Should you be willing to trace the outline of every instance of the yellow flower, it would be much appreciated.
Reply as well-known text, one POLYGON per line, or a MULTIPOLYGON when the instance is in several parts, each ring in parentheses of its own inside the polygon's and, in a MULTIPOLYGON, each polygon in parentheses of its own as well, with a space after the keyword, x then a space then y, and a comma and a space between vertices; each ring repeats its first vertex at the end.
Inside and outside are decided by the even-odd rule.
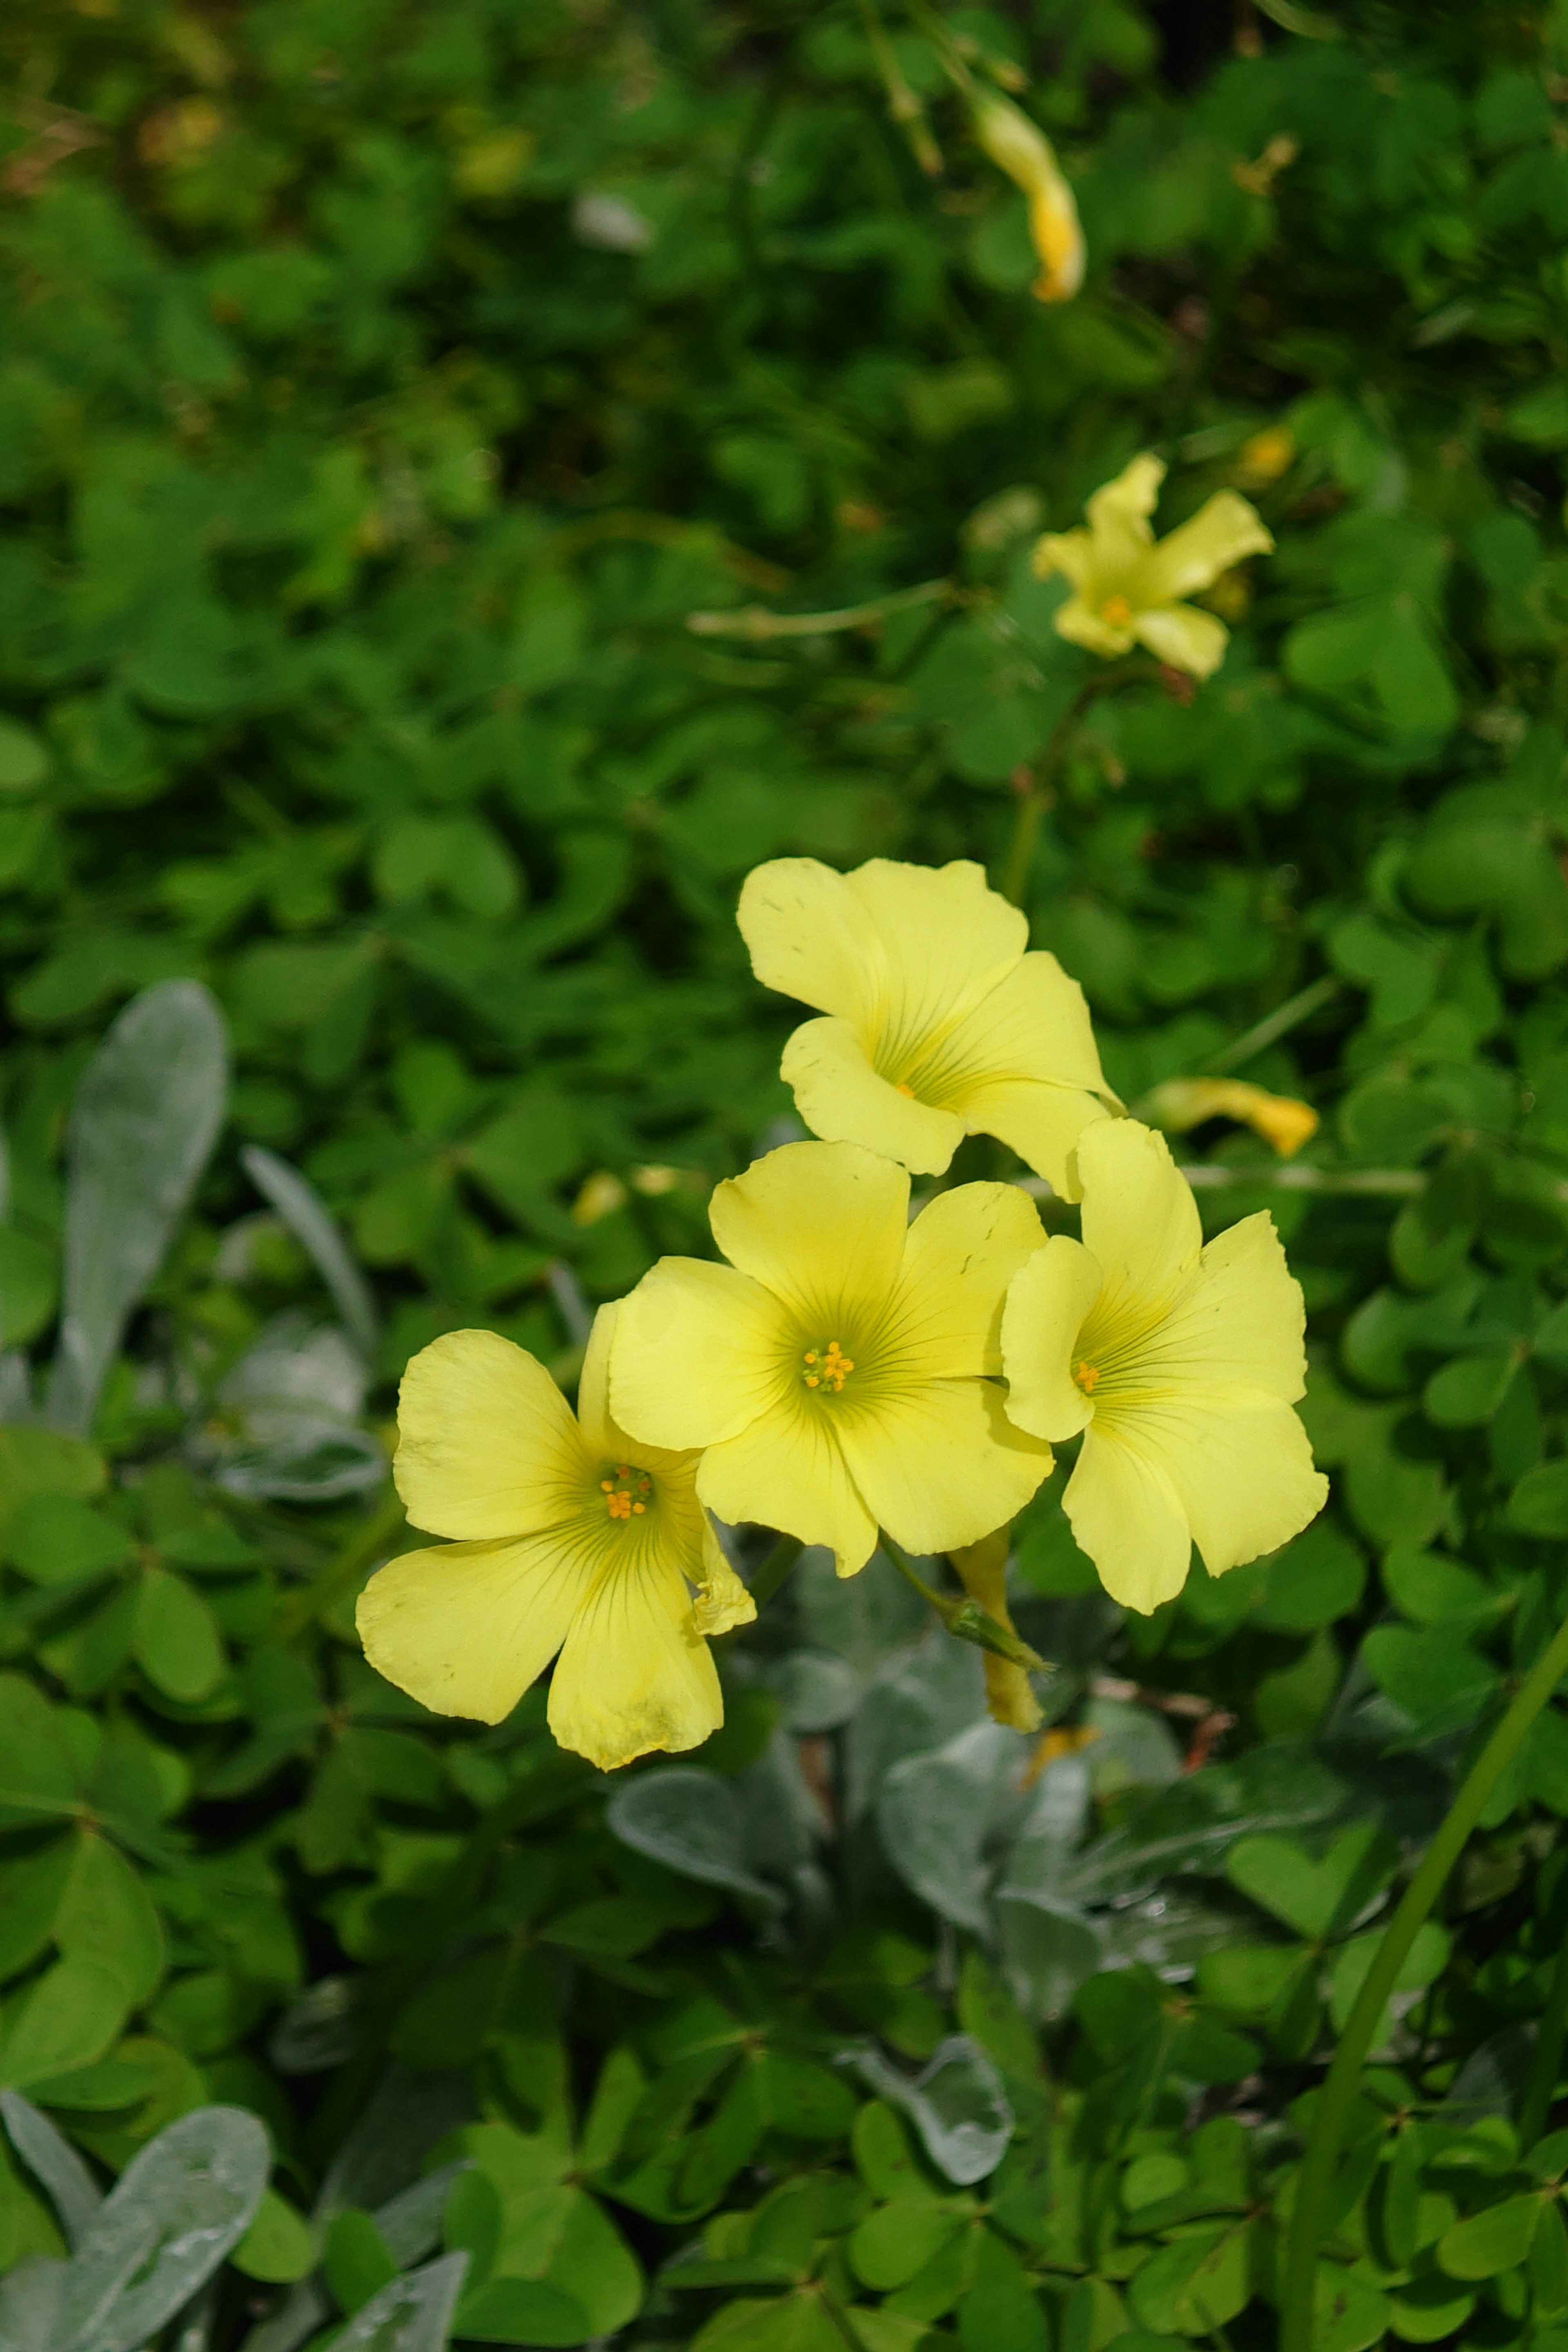
POLYGON ((976 90, 971 105, 975 135, 990 159, 1021 188, 1027 199, 1031 238, 1043 268, 1032 290, 1037 299, 1050 303, 1069 299, 1081 287, 1085 266, 1085 250, 1075 199, 1044 133, 1019 108, 994 92, 976 90))
POLYGON ((1182 1590, 1194 1538, 1209 1572, 1215 1575, 1274 1549, 1301 1530, 1321 1507, 1328 1493, 1292 1403, 1304 1393, 1303 1304, 1268 1213, 1248 1216, 1203 1247, 1197 1207, 1163 1139, 1134 1121, 1104 1122, 1086 1131, 1079 1147, 1083 1244, 1055 1236, 1020 1269, 1009 1290, 1002 1330, 1010 1416, 1036 1435, 1061 1440, 1081 1430, 1084 1443, 1063 1500, 1077 1539, 1117 1601, 1145 1613, 1182 1590))
POLYGON ((1250 1126, 1282 1158, 1290 1158, 1314 1135, 1320 1123, 1318 1114, 1309 1104, 1292 1097, 1275 1095, 1247 1081, 1225 1077, 1189 1077, 1166 1080, 1153 1087, 1144 1105, 1155 1124, 1169 1131, 1182 1132, 1219 1116, 1250 1126))
POLYGON ((1247 554, 1269 551, 1275 542, 1253 508, 1233 489, 1216 492, 1190 520, 1156 543, 1149 520, 1166 469, 1162 460, 1148 453, 1134 457, 1119 477, 1095 492, 1087 504, 1088 528, 1040 538, 1034 551, 1034 570, 1040 578, 1060 571, 1075 591, 1058 610, 1054 623, 1058 634, 1107 658, 1118 657, 1140 642, 1161 661, 1202 679, 1214 673, 1224 657, 1228 634, 1222 621, 1180 600, 1211 584, 1247 554))
POLYGON ((602 1307, 588 1339, 576 1418, 540 1363, 492 1332, 468 1329, 439 1339, 413 1359, 402 1381, 395 1478, 413 1524, 456 1541, 397 1557, 374 1576, 359 1599, 356 1620, 368 1660, 382 1675, 436 1712, 499 1723, 558 1651, 547 1716, 557 1741, 608 1770, 654 1748, 689 1749, 721 1724, 721 1695, 706 1638, 755 1615, 750 1597, 726 1562, 694 1492, 695 1456, 639 1444, 616 1427, 607 1410, 607 1365, 617 1309, 602 1307))
POLYGON ((1071 1150, 1086 1123, 1120 1106, 1103 1078, 1082 992, 1047 951, 1026 952, 1027 919, 987 886, 980 866, 961 860, 937 869, 876 859, 844 876, 808 858, 783 858, 753 869, 743 887, 737 917, 759 982, 816 1007, 826 1017, 805 1023, 787 1041, 781 1070, 806 1125, 827 1140, 861 1143, 922 1174, 944 1171, 966 1131, 997 1135, 1059 1191, 1068 1185, 1071 1150))
POLYGON ((1007 1422, 997 1381, 999 1314, 1008 1281, 1044 1238, 1033 1204, 1014 1186, 974 1182, 940 1194, 909 1223, 909 1176, 890 1160, 853 1145, 805 1142, 779 1148, 715 1191, 710 1211, 714 1237, 730 1264, 662 1258, 621 1305, 611 1370, 616 1419, 652 1445, 703 1448, 696 1491, 723 1521, 755 1521, 834 1549, 841 1576, 859 1570, 875 1549, 879 1525, 905 1549, 922 1555, 973 1542, 1020 1510, 1050 1469, 1050 1450, 1007 1422))

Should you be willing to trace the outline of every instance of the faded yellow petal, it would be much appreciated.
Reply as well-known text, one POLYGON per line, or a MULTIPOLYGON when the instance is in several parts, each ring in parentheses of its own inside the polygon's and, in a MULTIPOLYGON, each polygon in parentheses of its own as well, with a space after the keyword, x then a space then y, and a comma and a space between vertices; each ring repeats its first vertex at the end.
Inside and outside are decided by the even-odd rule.
POLYGON ((1173 604, 1136 611, 1132 625, 1134 635, 1161 662, 1204 680, 1221 666, 1228 643, 1228 631, 1215 615, 1185 604, 1173 604))
POLYGON ((1027 196, 1031 236, 1044 268, 1033 289, 1037 299, 1048 301, 1068 299, 1079 289, 1084 273, 1084 247, 1076 205, 1047 139, 1028 116, 995 91, 981 90, 971 102, 976 135, 991 159, 1016 182, 1027 196))
POLYGON ((1165 1467, 1123 1433, 1097 1422, 1086 1432, 1080 1454, 1063 1496, 1063 1505, 1079 1546, 1092 1560, 1105 1590, 1122 1606, 1147 1614, 1182 1591, 1191 1561, 1192 1536, 1183 1502, 1165 1467))
POLYGON ((886 1154, 917 1173, 942 1173, 965 1132, 964 1121, 952 1110, 932 1107, 903 1092, 874 1069, 858 1031, 842 1020, 826 1017, 804 1024, 786 1042, 780 1074, 792 1088, 802 1120, 818 1136, 828 1141, 858 1143, 886 1154))
POLYGON ((671 1562, 647 1558, 634 1565, 613 1564, 601 1573, 572 1622, 551 1685, 547 1720, 558 1743, 609 1771, 653 1750, 682 1752, 697 1746, 721 1726, 723 1712, 718 1676, 706 1642, 698 1632, 684 1581, 671 1562))
POLYGON ((1191 1076, 1164 1080, 1152 1089, 1146 1103, 1153 1122, 1168 1131, 1182 1132, 1218 1116, 1248 1125, 1268 1141, 1281 1158, 1290 1158, 1313 1136, 1321 1121, 1311 1106, 1296 1098, 1275 1095, 1250 1082, 1230 1077, 1191 1076))
POLYGON ((1046 1240, 1037 1213, 1026 1195, 1012 1184, 971 1183, 935 1195, 909 1227, 900 1279, 875 1343, 875 1377, 900 1384, 924 1380, 999 1375, 1002 1306, 1014 1275, 1046 1240))
POLYGON ((812 1141, 785 1145, 752 1162, 743 1174, 717 1186, 709 1211, 714 1239, 733 1265, 786 1304, 800 1324, 820 1340, 865 1328, 882 1313, 898 1279, 904 1251, 910 1187, 908 1174, 890 1159, 856 1144, 812 1141))
POLYGON ((1003 1366, 1007 1381, 1006 1412, 1011 1421, 1039 1437, 1061 1441, 1082 1430, 1093 1416, 1090 1400, 1071 1376, 1079 1360, 1079 1334, 1100 1295, 1101 1273, 1091 1253, 1068 1236, 1055 1235, 1022 1265, 1011 1283, 1004 1308, 1001 1336, 1003 1366))
POLYGON ((1231 1226, 1206 1245, 1192 1280, 1175 1300, 1157 1333, 1157 1379, 1181 1388, 1184 1398, 1215 1394, 1224 1389, 1250 1388, 1289 1404, 1304 1395, 1306 1376, 1304 1300, 1300 1285, 1292 1276, 1270 1215, 1261 1211, 1231 1226))
POLYGON ((772 1403, 781 1386, 792 1338, 785 1311, 771 1293, 742 1273, 706 1261, 669 1256, 659 1260, 619 1307, 611 1349, 610 1396, 616 1423, 644 1444, 678 1451, 714 1444, 743 1429, 772 1403))
POLYGON ((1099 1319, 1115 1322, 1130 1312, 1145 1322, 1169 1304, 1195 1267, 1202 1245, 1201 1223, 1190 1187, 1176 1167, 1163 1136, 1131 1119, 1109 1119, 1087 1127, 1079 1139, 1077 1159, 1082 1194, 1081 1228, 1083 1242, 1100 1265, 1105 1287, 1099 1319))
POLYGON ((769 861, 751 871, 742 887, 736 919, 760 983, 861 1026, 872 1013, 879 981, 879 950, 864 907, 851 891, 848 879, 814 858, 795 857, 769 861))
POLYGON ((726 1558, 705 1512, 701 1513, 703 1539, 700 1580, 694 1605, 694 1621, 699 1632, 709 1638, 754 1620, 757 1613, 752 1597, 726 1558))
POLYGON ((1024 1508, 1053 1466, 1050 1447, 1007 1421, 998 1384, 984 1381, 942 1379, 893 1392, 843 1418, 840 1442, 857 1488, 879 1523, 904 1549, 924 1555, 973 1543, 1024 1508))
POLYGON ((1254 553, 1272 551, 1274 540, 1253 507, 1235 490, 1219 490, 1187 521, 1159 541, 1146 557, 1139 583, 1149 604, 1164 605, 1206 588, 1235 563, 1254 553))
POLYGON ((437 1339, 409 1361, 399 1393, 399 1440, 393 1470, 397 1488, 414 1526, 447 1537, 485 1540, 529 1534, 558 1524, 577 1509, 586 1465, 583 1444, 569 1407, 547 1371, 531 1355, 491 1331, 464 1330, 437 1339))
POLYGON ((704 1452, 696 1483, 700 1499, 726 1524, 757 1523, 833 1549, 839 1576, 853 1574, 865 1565, 876 1548, 877 1523, 857 1486, 837 1437, 835 1425, 792 1395, 765 1418, 704 1452))
POLYGON ((1117 658, 1128 652, 1138 639, 1131 621, 1113 623, 1108 621, 1100 611, 1082 597, 1075 594, 1058 608, 1052 619, 1056 634, 1105 658, 1117 658))
MULTIPOLYGON (((1010 1547, 1011 1528, 1004 1528, 973 1545, 961 1548, 949 1555, 966 1591, 990 1617, 1011 1632, 1016 1632, 1007 1604, 1005 1570, 1010 1547)), ((988 1710, 992 1719, 1024 1733, 1037 1731, 1044 1717, 1025 1668, 987 1651, 983 1658, 988 1710)))
POLYGON ((575 1527, 509 1543, 458 1543, 405 1553, 378 1570, 358 1597, 356 1622, 367 1658, 378 1673, 436 1713, 500 1723, 557 1651, 599 1567, 601 1550, 578 1522, 575 1527))

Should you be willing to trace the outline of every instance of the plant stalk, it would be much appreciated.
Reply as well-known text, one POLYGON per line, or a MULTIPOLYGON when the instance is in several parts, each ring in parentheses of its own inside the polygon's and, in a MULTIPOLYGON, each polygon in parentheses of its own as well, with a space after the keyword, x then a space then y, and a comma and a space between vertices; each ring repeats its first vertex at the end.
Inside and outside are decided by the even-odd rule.
POLYGON ((780 1535, 748 1588, 758 1613, 782 1586, 795 1567, 804 1549, 803 1541, 789 1535, 780 1535))
POLYGON ((1374 2035, 1405 1961, 1497 1785, 1568 1668, 1567 1619, 1528 1675, 1472 1767, 1384 1934, 1342 2034, 1318 2103, 1298 2184, 1282 2276, 1279 2352, 1312 2352, 1316 2264, 1342 2139, 1374 2035))
POLYGON ((1046 1671, 1048 1663, 1010 1630, 997 1622, 972 1599, 942 1594, 922 1579, 901 1549, 882 1529, 879 1536, 879 1547, 893 1566, 931 1608, 950 1633, 1031 1671, 1046 1671))
POLYGON ((1560 1945, 1539 2029, 1535 2054, 1520 2117, 1521 2148, 1528 2153, 1544 2135, 1562 2066, 1565 2041, 1568 2037, 1568 1938, 1566 1935, 1560 1945))
POLYGON ((1015 907, 1022 904, 1028 884, 1040 823, 1050 802, 1052 786, 1086 708, 1101 694, 1142 680, 1153 673, 1141 664, 1134 668, 1117 667, 1092 677, 1082 686, 1049 739, 1035 768, 1026 789, 1020 795, 1015 825, 1003 872, 1002 893, 1015 907))

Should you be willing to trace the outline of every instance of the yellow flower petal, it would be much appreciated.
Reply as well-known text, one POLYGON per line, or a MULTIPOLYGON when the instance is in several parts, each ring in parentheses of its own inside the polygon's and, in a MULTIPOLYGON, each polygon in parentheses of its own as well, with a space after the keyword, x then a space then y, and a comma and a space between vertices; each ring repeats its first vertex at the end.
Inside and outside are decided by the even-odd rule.
POLYGON ((1086 501, 1085 509, 1092 540, 1110 549, 1124 549, 1140 555, 1152 541, 1151 520, 1167 469, 1163 461, 1146 451, 1134 457, 1118 476, 1094 492, 1086 501))
POLYGON ((813 1133, 830 1142, 867 1143, 873 1137, 882 1150, 916 1173, 935 1174, 944 1171, 965 1131, 964 1122, 955 1112, 917 1100, 878 1074, 856 1029, 846 1021, 826 1017, 803 1024, 786 1042, 780 1074, 793 1092, 801 1118, 813 1133))
POLYGON ((599 1566, 599 1551, 578 1533, 553 1532, 508 1543, 458 1543, 404 1554, 377 1571, 358 1598, 355 1620, 367 1658, 377 1672, 436 1713, 500 1722, 559 1648, 599 1566))
POLYGON ((1017 964, 1027 946, 1027 921, 1023 913, 988 886, 983 867, 963 859, 936 868, 878 858, 866 863, 845 878, 865 913, 868 948, 879 965, 877 1066, 885 1069, 924 1050, 935 1033, 944 1034, 994 989, 1017 964))
POLYGON ((1058 635, 1106 658, 1118 658, 1131 650, 1138 639, 1131 619, 1131 607, 1127 608, 1130 618, 1115 623, 1107 620, 1101 611, 1082 596, 1074 595, 1058 608, 1053 617, 1053 627, 1058 635))
POLYGON ((1044 1244, 1045 1235, 1035 1206, 1017 1186, 973 1182, 935 1195, 910 1226, 901 1275, 877 1343, 879 1377, 910 1380, 1000 1375, 1002 1305, 1009 1283, 1020 1266, 1044 1244))
POLYGON ((774 1401, 785 1378, 792 1336, 785 1309, 763 1286, 731 1268, 699 1259, 661 1258, 619 1307, 611 1350, 610 1391, 615 1421, 644 1443, 676 1450, 714 1444, 741 1432, 774 1401))
POLYGON ((1053 1466, 1049 1446, 1008 1422, 999 1385, 986 1381, 929 1381, 879 1401, 877 1410, 845 1416, 840 1443, 857 1488, 879 1525, 902 1547, 920 1555, 945 1551, 977 1541, 995 1526, 999 1513, 1009 1520, 1025 1507, 1053 1466))
POLYGON ((413 1525, 447 1537, 481 1540, 525 1535, 560 1523, 576 1508, 587 1463, 571 1409, 542 1366, 521 1348, 488 1330, 465 1330, 437 1339, 412 1360, 404 1375, 399 1396, 399 1440, 394 1467, 395 1484, 413 1525))
POLYGON ((1064 534, 1043 534, 1037 541, 1031 554, 1031 568, 1036 577, 1043 579, 1060 572, 1079 592, 1085 591, 1090 580, 1093 567, 1093 544, 1088 530, 1077 528, 1064 534))
POLYGON ((1079 1331, 1101 1293, 1101 1271, 1090 1253, 1070 1237, 1056 1235, 1021 1266, 1009 1286, 1002 1320, 1002 1356, 1008 1384, 1006 1409, 1010 1420, 1040 1438, 1064 1440, 1084 1428, 1093 1416, 1089 1392, 1074 1380, 1079 1331))
POLYGON ((1132 625, 1134 635, 1161 662, 1200 679, 1207 678, 1221 666, 1228 643, 1228 632, 1218 617, 1190 605, 1178 604, 1148 608, 1135 613, 1132 625))
POLYGON ((653 1749, 680 1752, 699 1745, 721 1725, 723 1711, 718 1677, 708 1645, 697 1629, 684 1581, 672 1563, 647 1557, 635 1563, 606 1565, 577 1609, 552 1679, 548 1712, 549 1726, 559 1744, 610 1771, 653 1749))
POLYGON ((823 1341, 879 1318, 899 1276, 908 1223, 909 1177, 893 1160, 854 1143, 809 1141, 785 1145, 753 1162, 742 1176, 719 1184, 711 1199, 710 1216, 715 1240, 731 1263, 781 1300, 823 1341))
MULTIPOLYGON (((1215 1576, 1273 1551, 1300 1532, 1321 1510, 1328 1497, 1328 1480, 1313 1467, 1310 1441, 1297 1414, 1276 1398, 1261 1397, 1167 1408, 1155 1423, 1146 1451, 1166 1469, 1209 1573, 1215 1576)), ((1131 1432, 1131 1443, 1146 1443, 1145 1428, 1131 1432)))
POLYGON ((1273 551, 1274 540, 1253 507, 1235 490, 1226 489, 1215 493, 1193 517, 1157 542, 1144 560, 1140 584, 1151 604, 1168 604, 1209 587, 1222 573, 1250 554, 1273 551))
POLYGON ((1078 1148, 1079 1177, 1083 1189, 1082 1241, 1098 1264, 1105 1286, 1101 1312, 1108 1320, 1120 1317, 1127 1302, 1137 1302, 1130 1310, 1145 1321, 1163 1311, 1195 1267, 1202 1244, 1201 1221, 1190 1188, 1175 1166, 1165 1139, 1140 1123, 1130 1119, 1101 1121, 1085 1129, 1078 1148))
POLYGON ((1007 1145, 1031 1170, 1047 1180, 1055 1193, 1070 1202, 1077 1199, 1076 1148, 1087 1125, 1108 1117, 1104 1103, 1094 1096, 1068 1088, 1047 1086, 1029 1080, 987 1082, 973 1088, 968 1098, 968 1121, 976 1130, 993 1135, 1007 1145))
POLYGON ((1191 1561, 1192 1536, 1183 1504, 1166 1470, 1125 1439, 1121 1432, 1093 1424, 1088 1431, 1062 1502, 1079 1548, 1089 1556, 1107 1591, 1121 1605, 1146 1614, 1182 1591, 1191 1561))
POLYGON ((1048 951, 1037 950, 1025 954, 969 1015, 951 1031, 943 1044, 942 1057, 954 1070, 952 1100, 962 1110, 967 1085, 992 1079, 1028 1079, 1096 1095, 1115 1105, 1117 1098, 1105 1083, 1084 992, 1048 951))
POLYGON ((1262 1211, 1238 1222, 1206 1244, 1194 1276, 1167 1315, 1161 1332, 1162 1361, 1206 1393, 1234 1386, 1251 1387, 1289 1404, 1305 1394, 1305 1314, 1301 1288, 1289 1273, 1284 1252, 1269 1213, 1262 1211))
POLYGON ((1027 197, 1031 236, 1043 267, 1033 290, 1037 299, 1052 302, 1070 299, 1082 284, 1085 263, 1084 246, 1075 202, 1047 137, 1021 110, 993 90, 979 90, 971 104, 976 135, 991 159, 1016 182, 1027 197))
POLYGON ((877 1522, 857 1487, 834 1429, 791 1397, 763 1419, 704 1452, 698 1472, 698 1493, 718 1517, 731 1525, 752 1521, 795 1536, 804 1542, 833 1549, 839 1576, 848 1576, 862 1568, 877 1548, 877 1522))
POLYGON ((759 983, 859 1025, 871 1015, 878 984, 876 953, 864 907, 850 889, 848 878, 812 858, 794 857, 765 862, 746 876, 736 917, 759 983))

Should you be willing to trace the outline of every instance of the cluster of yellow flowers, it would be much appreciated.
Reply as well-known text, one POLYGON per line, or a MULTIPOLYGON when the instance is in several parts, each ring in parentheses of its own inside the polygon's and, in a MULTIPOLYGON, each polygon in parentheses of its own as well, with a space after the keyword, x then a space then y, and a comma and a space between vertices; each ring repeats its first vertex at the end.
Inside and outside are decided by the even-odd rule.
POLYGON ((1053 1442, 1082 1438, 1063 1507, 1114 1599, 1145 1612, 1181 1591, 1194 1544, 1215 1575, 1277 1548, 1306 1526, 1327 1495, 1293 1405, 1304 1389, 1303 1305, 1268 1215, 1249 1216, 1205 1246, 1194 1197, 1162 1136, 1127 1117, 1104 1079, 1081 992, 972 862, 934 869, 876 859, 848 875, 792 857, 762 866, 745 882, 738 916, 758 979, 816 1009, 786 1044, 782 1071, 816 1139, 783 1145, 714 1191, 710 1221, 723 1263, 669 1256, 594 1322, 575 1417, 540 1363, 494 1333, 457 1331, 415 1357, 403 1381, 395 1477, 412 1523, 449 1541, 393 1559, 366 1586, 357 1617, 368 1658, 384 1675, 437 1711, 500 1721, 557 1652, 548 1717, 557 1740, 609 1769, 653 1748, 689 1749, 719 1727, 722 1703, 708 1640, 755 1614, 708 1520, 760 1523, 834 1552, 841 1576, 864 1568, 883 1531, 908 1552, 951 1555, 1001 1592, 1002 1531, 1051 1472, 1053 1442), (1046 1234, 1028 1192, 1002 1181, 938 1189, 910 1221, 910 1173, 941 1177, 966 1132, 997 1137, 1081 1212, 1081 1241, 1046 1234))

